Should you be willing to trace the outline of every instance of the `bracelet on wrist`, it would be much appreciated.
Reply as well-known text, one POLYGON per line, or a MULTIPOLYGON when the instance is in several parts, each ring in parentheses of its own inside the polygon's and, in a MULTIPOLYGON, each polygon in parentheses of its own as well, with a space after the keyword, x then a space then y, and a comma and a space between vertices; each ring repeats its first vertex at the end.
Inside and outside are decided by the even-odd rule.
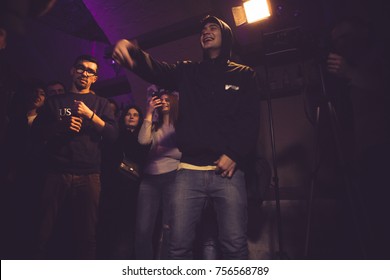
POLYGON ((90 118, 91 122, 92 121, 94 116, 95 116, 95 115, 94 111, 92 115, 90 118))

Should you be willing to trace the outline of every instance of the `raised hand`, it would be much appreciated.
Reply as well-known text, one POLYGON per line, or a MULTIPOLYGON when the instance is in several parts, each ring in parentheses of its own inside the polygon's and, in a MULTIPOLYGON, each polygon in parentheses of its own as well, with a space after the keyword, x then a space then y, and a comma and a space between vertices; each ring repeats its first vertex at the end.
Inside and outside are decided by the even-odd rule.
POLYGON ((118 41, 115 46, 113 52, 112 57, 116 63, 120 65, 128 68, 131 69, 135 66, 135 62, 132 58, 130 54, 131 50, 136 48, 136 44, 132 42, 125 39, 121 39, 123 40, 118 41))

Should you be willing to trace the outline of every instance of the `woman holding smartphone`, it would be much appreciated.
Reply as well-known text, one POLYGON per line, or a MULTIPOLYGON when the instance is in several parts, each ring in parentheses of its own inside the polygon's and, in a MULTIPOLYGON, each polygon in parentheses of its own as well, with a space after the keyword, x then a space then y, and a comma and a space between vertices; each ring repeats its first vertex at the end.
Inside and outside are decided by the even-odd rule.
POLYGON ((153 95, 149 100, 145 118, 138 137, 139 143, 143 145, 151 144, 150 150, 144 170, 144 176, 140 186, 137 203, 135 249, 135 253, 136 259, 142 259, 167 258, 167 250, 169 227, 168 221, 169 213, 169 201, 171 197, 171 187, 175 177, 181 154, 177 147, 175 130, 175 126, 178 116, 178 95, 167 91, 163 91, 160 96, 153 95), (153 250, 153 235, 158 215, 160 208, 162 211, 162 236, 160 252, 160 256, 157 256, 157 250, 153 250), (157 110, 157 121, 153 122, 153 115, 157 110))

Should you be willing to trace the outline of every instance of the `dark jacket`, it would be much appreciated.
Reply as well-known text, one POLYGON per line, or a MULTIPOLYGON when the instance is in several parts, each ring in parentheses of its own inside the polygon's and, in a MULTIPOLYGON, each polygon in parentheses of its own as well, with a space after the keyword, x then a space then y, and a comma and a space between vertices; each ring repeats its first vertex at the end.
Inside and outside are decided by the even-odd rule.
MULTIPOLYGON (((198 165, 212 165, 224 153, 240 165, 254 149, 258 133, 259 111, 259 98, 256 74, 250 67, 229 61, 232 42, 231 29, 221 21, 222 39, 223 44, 221 55, 216 59, 205 58, 202 62, 179 62, 172 64, 157 61, 140 49, 137 49, 130 54, 135 58, 136 64, 133 71, 138 75, 149 82, 171 90, 176 90, 180 93, 179 106, 179 118, 176 128, 179 149, 182 153, 182 162, 198 165), (230 41, 226 41, 228 37, 230 41)), ((220 21, 212 16, 211 21, 220 21)))
POLYGON ((91 93, 83 94, 68 93, 63 95, 55 95, 46 100, 46 102, 34 123, 33 128, 34 137, 39 139, 45 143, 45 152, 47 157, 48 171, 55 172, 81 174, 99 173, 101 161, 101 143, 103 138, 113 141, 117 138, 118 131, 116 122, 112 111, 108 105, 108 100, 91 93), (58 129, 60 118, 74 114, 74 100, 82 101, 103 120, 105 121, 105 126, 100 133, 92 125, 90 119, 83 119, 82 128, 80 132, 62 131, 58 129))
POLYGON ((142 145, 138 142, 138 138, 139 128, 133 132, 127 130, 123 128, 119 128, 119 134, 118 139, 113 143, 109 143, 105 142, 103 148, 102 152, 103 157, 102 168, 102 174, 107 185, 115 184, 113 182, 114 176, 118 176, 122 177, 118 170, 119 166, 125 156, 129 160, 137 164, 139 168, 139 171, 142 175, 146 160, 150 147, 150 145, 142 145))

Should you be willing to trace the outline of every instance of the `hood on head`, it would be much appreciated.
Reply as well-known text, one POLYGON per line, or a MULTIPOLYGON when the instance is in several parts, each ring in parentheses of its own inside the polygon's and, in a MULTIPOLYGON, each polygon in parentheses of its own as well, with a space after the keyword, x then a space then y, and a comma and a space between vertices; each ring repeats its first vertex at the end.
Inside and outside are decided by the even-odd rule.
MULTIPOLYGON (((230 59, 232 51, 233 41, 233 35, 231 29, 228 24, 223 21, 217 17, 208 15, 209 16, 207 16, 201 20, 201 26, 200 30, 202 30, 204 26, 208 23, 215 23, 219 25, 221 29, 222 39, 222 44, 220 57, 227 59, 230 59)), ((208 59, 209 57, 206 51, 203 52, 203 57, 204 59, 208 59)))

